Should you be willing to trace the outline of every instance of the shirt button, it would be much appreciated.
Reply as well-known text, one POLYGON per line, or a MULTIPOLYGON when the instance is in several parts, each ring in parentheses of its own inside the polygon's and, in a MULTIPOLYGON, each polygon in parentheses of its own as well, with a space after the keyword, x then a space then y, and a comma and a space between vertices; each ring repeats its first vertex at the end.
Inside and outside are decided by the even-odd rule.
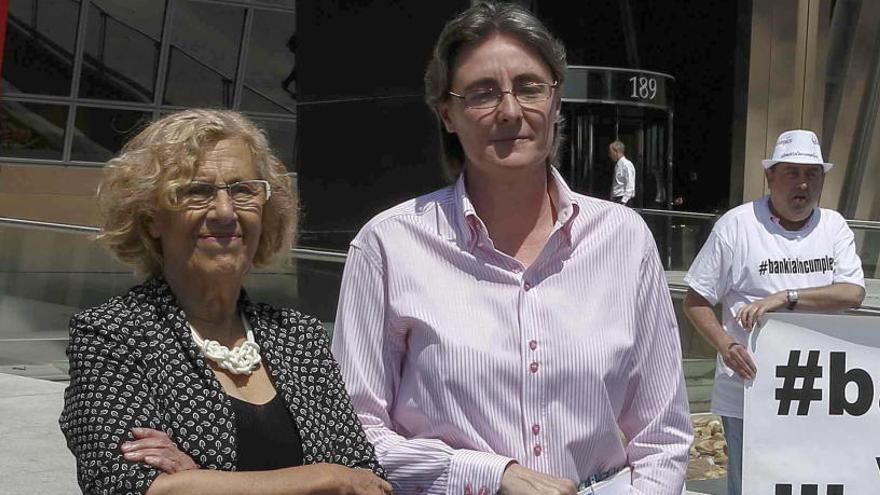
POLYGON ((518 274, 522 272, 522 268, 519 266, 513 266, 512 270, 513 272, 518 274))
POLYGON ((472 495, 472 489, 470 484, 466 484, 464 488, 464 495, 472 495))
POLYGON ((530 290, 532 286, 531 285, 529 282, 525 282, 523 286, 526 291, 530 290))
POLYGON ((488 495, 488 489, 486 486, 482 486, 479 491, 479 495, 488 495))
POLYGON ((541 455, 542 451, 542 447, 539 445, 535 445, 533 448, 533 452, 536 457, 538 457, 541 455))
POLYGON ((538 435, 540 432, 541 428, 539 424, 536 424, 532 425, 532 432, 534 435, 538 435))
POLYGON ((537 341, 535 340, 531 340, 529 343, 529 348, 534 351, 537 347, 537 341))
POLYGON ((530 371, 533 373, 537 373, 539 365, 537 362, 532 362, 529 367, 530 371))

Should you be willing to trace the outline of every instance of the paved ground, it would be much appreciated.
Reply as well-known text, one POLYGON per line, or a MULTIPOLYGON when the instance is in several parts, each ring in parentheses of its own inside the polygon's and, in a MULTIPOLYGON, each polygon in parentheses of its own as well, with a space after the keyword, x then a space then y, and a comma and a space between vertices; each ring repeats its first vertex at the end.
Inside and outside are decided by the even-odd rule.
POLYGON ((69 494, 78 492, 75 476, 75 461, 67 448, 57 422, 61 409, 65 384, 0 373, 0 492, 6 495, 31 494, 69 494))

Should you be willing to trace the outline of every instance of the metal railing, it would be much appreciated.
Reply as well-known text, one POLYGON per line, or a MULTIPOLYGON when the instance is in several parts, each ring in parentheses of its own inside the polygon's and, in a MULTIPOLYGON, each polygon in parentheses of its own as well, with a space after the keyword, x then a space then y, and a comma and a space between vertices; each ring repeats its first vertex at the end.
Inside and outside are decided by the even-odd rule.
MULTIPOLYGON (((87 307, 97 305, 139 283, 129 268, 113 260, 94 240, 100 229, 92 226, 0 217, 0 361, 0 371, 50 379, 64 379, 65 349, 67 338, 67 322, 72 315, 87 307)), ((346 252, 298 246, 278 257, 278 263, 252 271, 244 283, 252 299, 271 304, 300 308, 319 318, 332 328, 346 257, 346 252)), ((679 313, 682 301, 688 288, 681 280, 682 272, 667 272, 668 287, 679 316, 683 352, 690 361, 710 360, 714 352, 679 313)), ((848 312, 855 315, 880 316, 880 307, 865 306, 848 312)))
MULTIPOLYGON (((0 217, 0 224, 25 228, 34 228, 65 232, 73 232, 99 234, 99 227, 24 219, 5 217, 0 217)), ((289 251, 299 258, 304 259, 341 263, 345 262, 346 256, 345 252, 308 247, 294 247, 289 251)), ((715 220, 719 215, 695 212, 649 209, 636 209, 644 215, 677 218, 684 218, 708 220, 715 220)), ((863 220, 847 220, 847 224, 852 228, 857 230, 880 231, 880 222, 863 220)))

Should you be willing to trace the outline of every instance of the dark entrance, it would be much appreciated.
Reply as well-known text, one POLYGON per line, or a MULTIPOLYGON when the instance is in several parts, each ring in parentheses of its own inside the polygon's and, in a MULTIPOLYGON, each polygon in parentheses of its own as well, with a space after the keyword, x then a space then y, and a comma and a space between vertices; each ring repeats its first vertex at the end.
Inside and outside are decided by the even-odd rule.
POLYGON ((571 66, 568 71, 566 84, 563 90, 563 112, 567 125, 568 144, 560 157, 560 170, 573 189, 579 192, 603 199, 609 199, 614 166, 608 155, 608 145, 618 138, 626 145, 626 155, 636 167, 636 194, 632 204, 641 208, 671 208, 672 188, 672 91, 673 77, 664 74, 609 68, 571 66))

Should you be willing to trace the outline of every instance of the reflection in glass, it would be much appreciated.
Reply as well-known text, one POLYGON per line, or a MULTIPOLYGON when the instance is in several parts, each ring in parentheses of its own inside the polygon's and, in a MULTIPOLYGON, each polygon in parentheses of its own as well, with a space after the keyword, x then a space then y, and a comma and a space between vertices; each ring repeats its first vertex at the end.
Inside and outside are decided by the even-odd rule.
POLYGON ((15 339, 0 344, 0 366, 14 373, 9 365, 43 365, 42 369, 29 371, 37 373, 40 378, 66 379, 66 357, 64 352, 68 335, 68 323, 71 316, 85 308, 104 302, 110 297, 121 294, 137 281, 130 269, 119 264, 94 239, 94 235, 89 233, 18 227, 0 222, 0 340, 15 339), (59 368, 53 371, 53 365, 59 368))
POLYGON ((0 100, 0 156, 7 157, 61 160, 62 156, 64 133, 68 110, 66 106, 0 100))
POLYGON ((295 102, 292 96, 287 96, 289 101, 284 106, 281 102, 267 98, 262 95, 257 93, 247 86, 243 86, 240 107, 243 111, 249 111, 269 113, 294 113, 295 102))
POLYGON ((244 3, 263 5, 274 5, 280 7, 286 7, 291 9, 295 8, 296 0, 240 0, 244 3))
POLYGON ((665 270, 669 271, 686 272, 708 237, 715 221, 715 217, 699 218, 692 218, 684 216, 671 216, 655 214, 643 210, 642 216, 653 235, 665 270))
POLYGON ((152 115, 148 112, 114 109, 79 107, 76 111, 74 140, 71 155, 71 160, 81 161, 104 162, 108 160, 121 149, 126 140, 140 131, 149 120, 152 115))
POLYGON ((253 119, 266 133, 272 149, 279 158, 289 170, 295 170, 293 161, 296 135, 296 125, 295 121, 276 121, 253 119))
POLYGON ((86 41, 82 77, 79 96, 100 99, 152 102, 160 48, 160 39, 165 2, 150 0, 134 0, 118 1, 100 0, 91 4, 89 8, 86 41))
POLYGON ((6 94, 13 93, 25 93, 69 96, 72 77, 73 57, 79 7, 79 2, 74 0, 45 0, 20 2, 15 0, 10 7, 7 22, 7 33, 4 47, 2 92, 6 94))
POLYGON ((294 15, 267 11, 255 11, 248 52, 245 74, 245 90, 242 96, 241 109, 250 111, 271 112, 293 112, 295 108, 296 81, 295 76, 295 58, 296 40, 294 15))
MULTIPOLYGON (((856 227, 851 227, 855 234, 856 250, 862 262, 863 273, 866 279, 880 279, 880 230, 856 227)), ((867 300, 863 304, 871 304, 867 300)))
POLYGON ((169 54, 170 58, 164 100, 166 104, 185 106, 215 106, 231 107, 234 87, 234 80, 244 20, 244 9, 224 5, 182 1, 176 4, 172 26, 172 36, 169 54))

